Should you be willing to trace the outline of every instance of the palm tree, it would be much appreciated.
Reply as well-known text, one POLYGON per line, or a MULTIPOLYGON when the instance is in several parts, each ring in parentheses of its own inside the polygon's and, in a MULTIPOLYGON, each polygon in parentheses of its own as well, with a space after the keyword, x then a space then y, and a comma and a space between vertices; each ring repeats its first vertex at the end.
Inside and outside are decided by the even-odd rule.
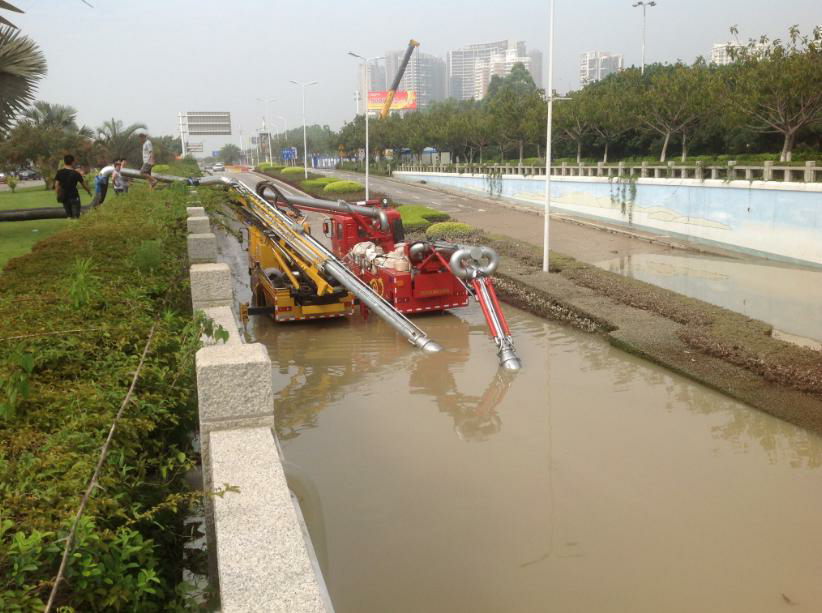
POLYGON ((145 129, 146 125, 142 123, 135 123, 123 128, 123 121, 112 119, 103 123, 96 131, 96 144, 100 147, 102 156, 108 161, 124 158, 135 158, 141 146, 133 133, 139 129, 145 129))
POLYGON ((79 131, 76 121, 77 110, 70 106, 58 104, 53 104, 43 101, 37 101, 30 107, 24 110, 20 120, 29 123, 38 127, 51 128, 57 128, 70 131, 79 131))
MULTIPOLYGON (((8 3, 3 0, 0 0, 0 9, 10 10, 19 13, 23 13, 22 10, 8 3)), ((4 24, 11 27, 16 29, 15 25, 0 15, 0 24, 4 24)))
MULTIPOLYGON (((46 60, 36 43, 27 37, 23 36, 14 28, 0 25, 0 133, 9 128, 15 116, 25 108, 33 98, 37 81, 44 77, 47 71, 46 60)), ((9 8, 2 3, 2 8, 9 8)))

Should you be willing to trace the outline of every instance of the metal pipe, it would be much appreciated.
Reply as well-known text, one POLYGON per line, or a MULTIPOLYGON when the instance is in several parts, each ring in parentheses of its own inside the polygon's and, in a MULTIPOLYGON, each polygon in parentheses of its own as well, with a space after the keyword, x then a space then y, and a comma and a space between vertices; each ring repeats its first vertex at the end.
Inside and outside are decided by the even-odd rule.
POLYGON ((380 208, 351 204, 341 200, 335 201, 290 195, 284 194, 274 187, 267 184, 262 194, 264 198, 275 200, 279 198, 293 204, 298 204, 308 208, 319 209, 324 211, 341 213, 345 214, 354 213, 379 220, 382 230, 387 233, 390 229, 390 223, 387 216, 384 211, 380 208))

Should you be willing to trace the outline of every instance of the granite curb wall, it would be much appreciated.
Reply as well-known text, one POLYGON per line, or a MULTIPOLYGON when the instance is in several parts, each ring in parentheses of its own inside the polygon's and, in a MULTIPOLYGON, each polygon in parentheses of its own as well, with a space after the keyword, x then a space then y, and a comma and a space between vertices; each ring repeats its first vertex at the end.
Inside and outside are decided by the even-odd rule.
POLYGON ((225 342, 203 337, 203 347, 195 354, 206 526, 211 582, 219 584, 221 610, 227 613, 268 611, 309 612, 333 611, 310 541, 306 540, 295 500, 289 488, 273 430, 274 416, 272 365, 265 346, 258 343, 245 343, 232 309, 234 300, 231 273, 227 264, 217 262, 217 243, 204 210, 196 201, 196 191, 192 191, 193 206, 187 208, 188 249, 193 310, 201 311, 230 334, 225 342))

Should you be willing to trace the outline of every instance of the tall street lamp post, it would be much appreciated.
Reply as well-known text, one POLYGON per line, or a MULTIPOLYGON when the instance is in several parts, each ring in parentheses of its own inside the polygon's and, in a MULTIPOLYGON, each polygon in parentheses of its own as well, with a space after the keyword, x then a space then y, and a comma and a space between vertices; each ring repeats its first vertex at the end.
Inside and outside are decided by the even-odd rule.
POLYGON ((304 143, 304 175, 307 180, 308 176, 307 165, 307 156, 308 158, 307 145, 306 120, 305 113, 305 88, 308 86, 316 85, 318 81, 304 82, 299 82, 291 79, 290 82, 300 87, 302 95, 302 113, 303 121, 304 143))
POLYGON ((548 72, 548 82, 547 86, 548 100, 546 136, 546 157, 545 188, 543 254, 543 264, 542 268, 544 272, 549 272, 549 242, 551 179, 552 135, 552 117, 554 93, 553 88, 553 59, 554 50, 553 46, 554 28, 554 0, 550 0, 548 55, 549 55, 548 72))
POLYGON ((358 54, 349 51, 348 54, 353 57, 361 59, 364 67, 366 88, 365 97, 365 187, 365 199, 368 200, 370 195, 369 188, 369 169, 370 165, 369 144, 369 125, 368 100, 368 91, 370 87, 369 83, 370 79, 369 62, 384 59, 381 56, 377 57, 367 58, 358 54))
POLYGON ((641 74, 644 75, 645 55, 646 23, 646 8, 656 6, 656 2, 653 0, 648 1, 644 0, 640 0, 631 6, 635 8, 641 5, 643 14, 642 19, 642 35, 641 58, 641 74))

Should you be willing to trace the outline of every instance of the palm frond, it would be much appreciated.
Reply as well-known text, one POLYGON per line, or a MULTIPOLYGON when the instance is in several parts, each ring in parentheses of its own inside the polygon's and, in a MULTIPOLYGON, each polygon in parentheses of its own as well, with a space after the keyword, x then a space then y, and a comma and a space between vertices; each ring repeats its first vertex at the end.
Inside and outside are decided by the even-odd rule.
POLYGON ((46 60, 36 43, 13 28, 0 25, 0 129, 7 128, 16 114, 22 111, 33 99, 37 83, 47 72, 46 60))

